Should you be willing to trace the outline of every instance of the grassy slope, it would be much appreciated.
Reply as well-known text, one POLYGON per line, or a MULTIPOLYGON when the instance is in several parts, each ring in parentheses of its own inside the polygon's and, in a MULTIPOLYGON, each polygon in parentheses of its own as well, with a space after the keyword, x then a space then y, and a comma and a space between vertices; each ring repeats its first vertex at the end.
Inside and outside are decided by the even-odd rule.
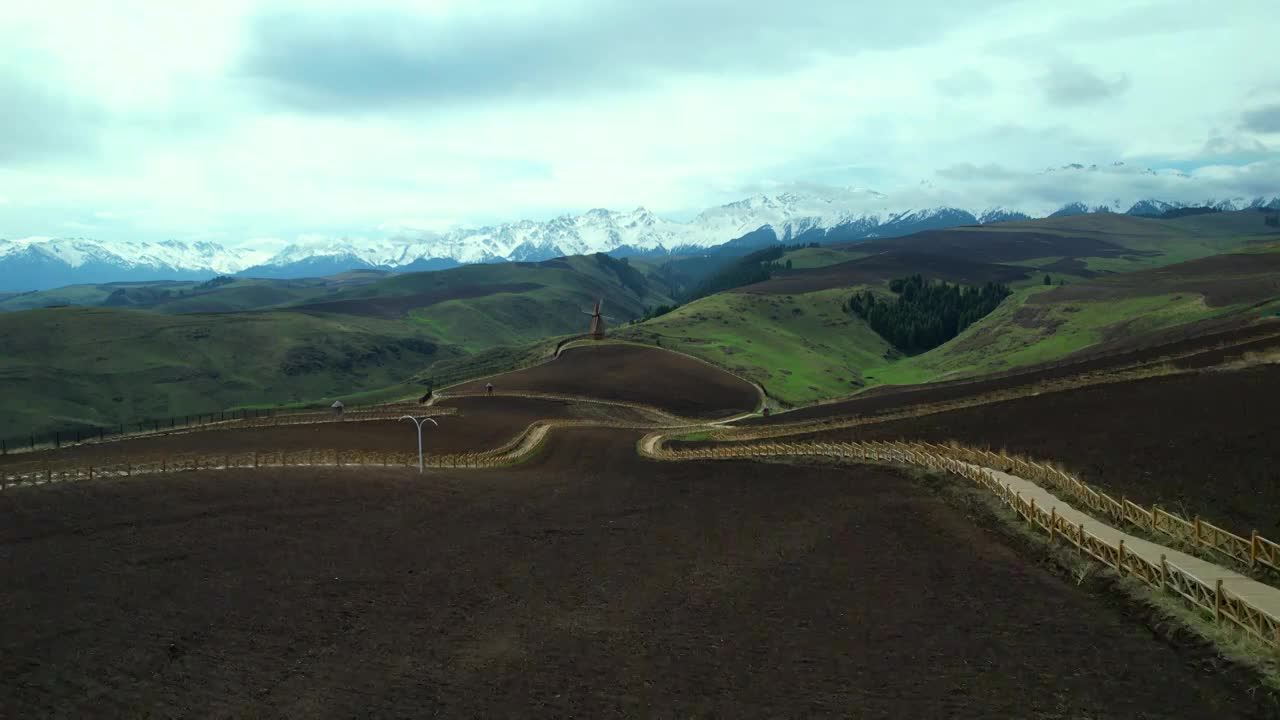
POLYGON ((1116 300, 1048 304, 1043 306, 1030 306, 1025 303, 1030 295, 1049 289, 1032 287, 1018 291, 994 312, 950 342, 923 354, 908 358, 876 372, 874 380, 879 383, 906 384, 1003 371, 1011 368, 1054 360, 1102 341, 1111 327, 1129 321, 1129 332, 1135 335, 1238 310, 1237 306, 1210 309, 1199 294, 1159 294, 1116 300))
POLYGON ((770 395, 794 404, 852 393, 864 383, 863 370, 885 364, 889 346, 862 321, 843 312, 840 307, 850 293, 844 289, 789 296, 723 293, 695 301, 659 318, 619 330, 617 337, 648 343, 659 342, 662 346, 691 354, 727 368, 764 385, 770 395))
POLYGON ((121 308, 57 308, 0 314, 0 388, 16 409, 0 418, 0 437, 82 425, 98 425, 215 411, 237 406, 266 406, 327 401, 337 398, 365 402, 417 395, 422 378, 459 379, 491 365, 527 361, 525 349, 499 346, 586 331, 589 319, 580 311, 600 296, 606 298, 605 313, 634 318, 648 305, 671 302, 659 280, 625 286, 613 265, 587 256, 538 266, 527 264, 486 265, 434 273, 408 274, 360 282, 238 280, 211 293, 164 302, 187 311, 209 307, 219 312, 180 314, 121 308), (542 287, 522 293, 506 293, 438 303, 396 319, 315 311, 304 305, 255 312, 227 312, 231 308, 305 299, 380 298, 513 282, 536 282, 542 287), (478 357, 464 357, 463 352, 482 352, 478 357))
POLYGON ((101 306, 115 291, 124 290, 135 300, 127 306, 167 313, 232 312, 261 309, 327 298, 348 288, 377 281, 382 275, 375 273, 348 273, 332 278, 315 278, 288 280, 237 278, 228 283, 210 287, 206 283, 193 281, 167 281, 78 285, 14 295, 0 300, 0 313, 42 308, 54 305, 101 306), (148 292, 169 292, 165 297, 144 297, 148 292))
MULTIPOLYGON (((1096 237, 1117 243, 1134 251, 1156 253, 1151 255, 1132 255, 1114 258, 1085 258, 1087 269, 1099 272, 1129 272, 1163 266, 1246 248, 1267 232, 1261 213, 1246 211, 1196 216, 1167 220, 1134 217, 1117 214, 1096 214, 995 224, 978 228, 956 228, 961 232, 985 231, 1034 232, 1073 237, 1096 237)), ((1031 261, 1019 261, 1012 264, 1040 267, 1061 259, 1054 257, 1031 261)))
POLYGON ((843 249, 820 247, 818 248, 805 248, 787 252, 778 262, 783 264, 790 259, 793 269, 803 269, 824 267, 850 261, 863 257, 867 253, 861 253, 847 248, 843 249))
POLYGON ((517 294, 501 293, 481 297, 445 301, 410 313, 411 319, 433 335, 473 353, 499 345, 518 345, 549 337, 585 332, 590 321, 584 310, 589 310, 597 298, 604 298, 604 315, 614 317, 606 325, 616 325, 641 315, 648 306, 672 303, 663 283, 649 275, 641 293, 623 285, 607 267, 589 256, 568 258, 564 263, 533 268, 519 265, 489 266, 499 271, 504 282, 536 282, 544 287, 517 294))
POLYGON ((83 424, 110 424, 142 418, 208 412, 241 405, 250 406, 326 400, 399 383, 440 356, 457 353, 446 346, 434 349, 412 325, 360 318, 316 317, 295 313, 267 313, 175 316, 141 311, 98 308, 63 308, 0 315, 0 382, 11 409, 0 418, 0 435, 19 435, 27 431, 83 424))
MULTIPOLYGON (((1099 296, 1028 304, 1028 299, 1050 290, 1037 277, 1015 285, 1015 293, 991 314, 945 345, 911 358, 893 354, 883 340, 858 319, 843 315, 840 305, 855 288, 782 296, 724 293, 692 303, 671 314, 625 329, 620 335, 652 343, 656 335, 666 344, 763 382, 772 395, 791 405, 848 395, 861 388, 882 384, 908 384, 988 373, 1057 359, 1105 340, 1111 333, 1137 335, 1210 317, 1246 311, 1256 299, 1212 307, 1201 293, 1186 290, 1170 291, 1165 281, 1129 284, 1117 298, 1114 279, 1072 280, 1073 289, 1099 287, 1099 296)), ((1190 283, 1255 282, 1246 272, 1231 276, 1205 276, 1190 283)), ((1248 245, 1251 252, 1280 251, 1280 243, 1248 245)), ((1201 242, 1201 250, 1212 247, 1212 242, 1201 242)), ((1222 240, 1224 248, 1238 241, 1222 240)), ((1272 311, 1251 309, 1260 315, 1272 311)))

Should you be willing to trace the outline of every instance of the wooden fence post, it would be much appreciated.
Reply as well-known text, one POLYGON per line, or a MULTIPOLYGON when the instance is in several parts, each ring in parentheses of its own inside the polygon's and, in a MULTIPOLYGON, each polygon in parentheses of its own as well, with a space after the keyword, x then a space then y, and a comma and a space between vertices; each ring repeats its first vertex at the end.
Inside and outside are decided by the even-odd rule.
POLYGON ((1201 521, 1199 516, 1197 515, 1194 520, 1194 541, 1198 547, 1201 543, 1201 521))
POLYGON ((1161 553, 1160 560, 1160 588, 1167 593, 1168 589, 1167 574, 1168 576, 1166 555, 1161 553))
POLYGON ((1222 590, 1223 582, 1221 578, 1216 580, 1215 591, 1215 606, 1214 610, 1215 614, 1215 620, 1220 623, 1222 618, 1222 590))
POLYGON ((1116 563, 1116 569, 1119 575, 1123 577, 1124 571, 1124 540, 1122 537, 1119 542, 1116 563))
POLYGON ((1056 512, 1056 506, 1051 508, 1049 525, 1048 530, 1048 539, 1050 544, 1053 544, 1056 526, 1056 521, 1057 517, 1056 512))
POLYGON ((1258 530, 1252 530, 1250 548, 1250 558, 1249 562, 1250 568, 1254 568, 1256 566, 1259 542, 1258 541, 1258 530))
POLYGON ((1033 496, 1030 500, 1030 510, 1027 516, 1029 527, 1030 525, 1033 529, 1035 525, 1036 511, 1036 506, 1035 499, 1033 496))

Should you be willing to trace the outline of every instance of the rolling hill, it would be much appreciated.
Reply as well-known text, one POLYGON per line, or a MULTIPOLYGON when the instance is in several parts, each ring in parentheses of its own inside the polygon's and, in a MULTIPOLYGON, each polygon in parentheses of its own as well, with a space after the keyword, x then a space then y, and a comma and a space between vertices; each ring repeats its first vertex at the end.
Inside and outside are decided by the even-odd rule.
MULTIPOLYGON (((0 437, 216 411, 233 407, 332 402, 333 398, 406 396, 416 392, 410 378, 444 360, 465 366, 468 353, 586 331, 582 309, 603 297, 607 312, 623 321, 639 316, 647 306, 671 301, 663 283, 618 260, 601 255, 531 263, 468 266, 441 272, 387 276, 358 274, 314 281, 250 281, 235 279, 217 283, 107 287, 137 301, 133 306, 44 308, 0 314, 0 385, 18 408, 0 420, 0 437)), ((86 286, 73 290, 84 298, 104 301, 102 287, 86 286)))
POLYGON ((0 352, 0 385, 20 408, 1 421, 0 436, 251 406, 326 402, 336 397, 363 402, 414 395, 427 383, 446 384, 540 362, 553 352, 558 339, 585 331, 585 309, 602 297, 614 337, 687 352, 763 385, 776 408, 844 397, 871 387, 966 377, 1052 360, 1117 341, 1208 318, 1261 316, 1280 295, 1280 238, 1257 211, 1157 219, 1108 214, 1080 215, 924 232, 905 237, 789 250, 766 281, 701 298, 651 320, 636 322, 650 307, 675 305, 676 297, 732 259, 621 260, 601 254, 527 263, 474 265, 433 272, 393 274, 365 271, 309 280, 218 278, 213 281, 90 285, 0 297, 0 352), (1015 291, 993 312, 938 348, 909 357, 845 309, 853 293, 868 291, 890 298, 889 280, 913 274, 960 284, 1006 283, 1015 291), (29 309, 32 305, 74 304, 93 306, 29 309))
POLYGON ((1161 219, 1099 214, 918 233, 909 237, 790 251, 792 270, 777 270, 769 280, 692 302, 673 312, 621 330, 618 335, 639 342, 659 343, 719 364, 763 384, 778 405, 796 405, 839 397, 882 384, 906 384, 979 375, 1057 359, 1122 337, 1138 337, 1174 326, 1225 316, 1261 317, 1280 296, 1279 236, 1262 223, 1261 213, 1249 211, 1161 219), (1006 282, 1016 291, 993 312, 944 345, 915 356, 905 356, 841 307, 855 291, 871 290, 886 295, 890 279, 915 274, 959 284, 1006 282), (1042 285, 1047 273, 1055 285, 1042 285))

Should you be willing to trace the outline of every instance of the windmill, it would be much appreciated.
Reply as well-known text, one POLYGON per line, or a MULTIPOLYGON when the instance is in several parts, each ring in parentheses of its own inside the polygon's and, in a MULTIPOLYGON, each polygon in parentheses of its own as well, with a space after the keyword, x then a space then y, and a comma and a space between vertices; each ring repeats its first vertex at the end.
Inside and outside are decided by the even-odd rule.
POLYGON ((605 318, 613 320, 613 318, 601 315, 601 311, 603 300, 600 299, 596 301, 593 311, 582 311, 583 313, 591 316, 591 320, 588 335, 592 340, 602 340, 605 336, 605 318))

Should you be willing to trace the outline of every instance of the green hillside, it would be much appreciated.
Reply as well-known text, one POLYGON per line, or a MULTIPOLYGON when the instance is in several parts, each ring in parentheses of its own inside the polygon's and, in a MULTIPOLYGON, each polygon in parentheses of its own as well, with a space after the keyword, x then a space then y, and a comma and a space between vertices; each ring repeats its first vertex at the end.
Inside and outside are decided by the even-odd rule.
POLYGON ((1222 213, 1166 220, 1094 215, 938 231, 832 247, 804 247, 785 252, 768 281, 699 299, 646 322, 633 322, 649 308, 667 305, 735 261, 705 257, 627 262, 599 254, 537 263, 504 263, 398 275, 366 271, 306 280, 217 279, 211 282, 133 283, 90 285, 0 297, 0 354, 0 389, 17 402, 0 423, 0 436, 214 411, 240 406, 326 403, 336 396, 366 402, 414 395, 426 381, 444 384, 531 363, 549 356, 557 339, 586 331, 586 310, 600 298, 614 337, 688 352, 761 383, 778 404, 794 405, 850 395, 866 387, 969 376, 1052 360, 1092 346, 1200 319, 1236 313, 1260 313, 1280 295, 1280 236, 1262 224, 1262 214, 1222 213), (916 273, 957 284, 1006 283, 1015 291, 992 312, 940 346, 909 357, 845 309, 853 292, 869 290, 892 300, 888 281, 916 273), (24 311, 33 305, 96 305, 24 311))
POLYGON ((367 271, 347 273, 333 277, 284 280, 222 277, 207 281, 165 281, 112 283, 70 286, 48 290, 14 294, 0 298, 0 312, 10 312, 64 305, 89 307, 98 306, 144 309, 167 313, 214 312, 234 312, 269 308, 320 299, 337 295, 345 289, 374 282, 385 277, 387 273, 367 271))
POLYGON ((209 412, 240 406, 269 406, 306 401, 323 401, 404 382, 414 371, 442 357, 457 356, 458 350, 435 343, 411 324, 364 318, 317 317, 299 313, 251 313, 204 315, 167 315, 139 310, 95 308, 59 308, 0 315, 0 384, 12 406, 0 419, 0 437, 16 437, 32 432, 86 425, 110 425, 142 419, 209 412))
MULTIPOLYGON (((830 272, 794 273, 756 287, 723 293, 688 304, 667 315, 621 329, 619 336, 639 342, 657 343, 701 357, 764 384, 772 396, 786 404, 796 405, 843 396, 879 384, 907 384, 985 374, 1057 359, 1102 342, 1141 335, 1172 326, 1237 313, 1262 314, 1261 308, 1280 299, 1280 244, 1250 242, 1245 253, 1227 253, 1141 271, 1087 279, 1072 276, 1065 286, 1044 286, 1040 280, 1014 283, 1015 292, 991 313, 945 344, 915 356, 904 355, 841 307, 855 292, 870 290, 889 297, 888 279, 874 283, 857 262, 845 276, 869 281, 833 290, 830 272), (799 288, 809 278, 820 290, 782 294, 764 292, 775 287, 799 288)), ((900 271, 896 257, 885 272, 900 271)))
MULTIPOLYGON (((466 377, 472 366, 467 354, 488 351, 474 363, 476 369, 523 355, 523 350, 503 348, 549 337, 586 332, 588 318, 582 312, 603 297, 606 313, 625 321, 640 315, 647 306, 671 302, 664 284, 613 258, 589 255, 546 262, 472 266, 440 272, 297 281, 225 280, 210 288, 191 283, 108 286, 107 298, 122 289, 149 309, 96 307, 39 309, 0 314, 0 387, 18 408, 0 419, 0 438, 69 427, 101 425, 222 410, 232 407, 331 402, 335 398, 385 399, 414 395, 437 362, 441 377, 466 377)), ((104 290, 95 285, 76 289, 80 298, 101 298, 104 290)))
POLYGON ((455 283, 454 287, 477 288, 475 276, 483 269, 485 281, 537 285, 514 293, 498 292, 486 295, 445 300, 409 312, 409 318, 433 335, 472 352, 498 345, 516 345, 551 336, 584 332, 588 321, 584 312, 590 310, 597 299, 604 299, 604 314, 612 317, 615 324, 639 317, 647 307, 674 302, 665 283, 652 275, 647 275, 624 262, 601 255, 572 257, 535 264, 517 264, 463 268, 418 278, 404 276, 394 281, 405 285, 411 280, 419 287, 436 289, 435 283, 455 283))
POLYGON ((727 292, 703 298, 653 320, 621 329, 614 336, 686 352, 717 364, 764 385, 770 395, 793 405, 852 393, 867 384, 864 373, 887 362, 898 354, 861 320, 841 310, 848 293, 844 289, 792 295, 773 295, 727 292))

